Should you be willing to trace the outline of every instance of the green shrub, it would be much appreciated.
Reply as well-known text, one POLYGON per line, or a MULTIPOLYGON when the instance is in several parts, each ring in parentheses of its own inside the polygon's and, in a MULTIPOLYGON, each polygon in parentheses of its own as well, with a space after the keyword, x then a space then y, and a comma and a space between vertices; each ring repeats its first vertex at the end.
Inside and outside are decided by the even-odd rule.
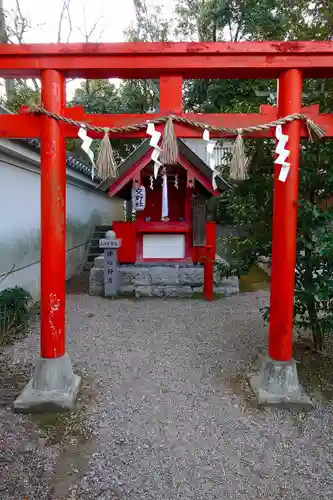
POLYGON ((0 292, 0 344, 5 343, 9 336, 18 332, 25 326, 28 318, 27 314, 29 309, 29 304, 32 298, 29 292, 19 287, 15 287, 13 288, 7 288, 0 292))

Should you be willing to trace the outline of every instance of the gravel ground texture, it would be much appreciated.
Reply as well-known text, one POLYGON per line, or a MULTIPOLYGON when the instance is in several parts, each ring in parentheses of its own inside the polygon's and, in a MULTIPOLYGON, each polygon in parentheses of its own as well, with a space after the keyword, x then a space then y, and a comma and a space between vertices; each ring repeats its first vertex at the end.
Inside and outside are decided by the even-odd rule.
POLYGON ((111 300, 83 295, 68 296, 68 350, 76 370, 84 379, 78 411, 72 414, 34 417, 12 414, 9 403, 27 378, 38 354, 38 325, 32 328, 31 335, 24 341, 6 349, 0 360, 3 367, 2 404, 0 408, 0 500, 38 499, 101 500, 225 500, 229 499, 314 500, 333 498, 333 442, 332 437, 333 407, 331 402, 315 396, 316 409, 308 413, 271 409, 258 409, 244 376, 245 369, 258 352, 266 349, 267 333, 258 310, 267 304, 267 292, 256 292, 209 303, 197 300, 111 300))

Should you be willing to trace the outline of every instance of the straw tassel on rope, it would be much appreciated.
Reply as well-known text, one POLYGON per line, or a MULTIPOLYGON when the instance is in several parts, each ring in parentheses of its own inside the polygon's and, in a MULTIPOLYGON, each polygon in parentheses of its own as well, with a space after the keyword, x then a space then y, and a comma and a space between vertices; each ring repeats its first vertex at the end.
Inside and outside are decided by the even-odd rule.
POLYGON ((247 165, 247 159, 245 153, 243 137, 242 138, 243 130, 238 128, 237 132, 238 134, 233 147, 232 156, 230 167, 230 178, 234 180, 244 180, 248 178, 247 165))
POLYGON ((171 116, 170 118, 169 116, 164 128, 162 148, 160 157, 163 164, 168 165, 172 165, 177 164, 179 154, 177 138, 175 135, 174 126, 171 116))
POLYGON ((319 139, 320 139, 325 136, 325 130, 321 127, 320 126, 315 124, 310 118, 306 118, 306 123, 310 142, 314 142, 319 139))
POLYGON ((117 178, 117 166, 115 161, 112 147, 109 138, 109 129, 105 128, 104 132, 104 136, 101 142, 97 160, 96 164, 98 175, 103 179, 107 179, 105 178, 110 177, 117 178))

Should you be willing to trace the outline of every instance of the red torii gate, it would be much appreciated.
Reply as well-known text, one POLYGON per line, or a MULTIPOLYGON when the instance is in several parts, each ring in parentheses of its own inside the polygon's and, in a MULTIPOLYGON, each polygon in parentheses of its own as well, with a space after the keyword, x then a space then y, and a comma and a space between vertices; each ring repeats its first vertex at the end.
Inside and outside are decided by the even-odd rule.
MULTIPOLYGON (((266 123, 279 117, 302 112, 324 128, 328 137, 333 136, 333 114, 320 114, 317 106, 301 108, 302 78, 324 78, 333 76, 333 42, 241 42, 236 43, 161 43, 0 45, 0 76, 4 78, 40 78, 42 107, 53 113, 93 125, 111 128, 140 123, 169 113, 181 115, 212 125, 237 128, 266 123), (262 106, 258 114, 182 114, 182 83, 184 79, 204 78, 261 78, 278 79, 278 107, 262 106), (160 79, 160 114, 87 115, 82 107, 66 108, 65 78, 89 78, 160 79)), ((14 404, 14 409, 30 411, 45 405, 55 408, 73 408, 80 379, 74 375, 65 345, 65 258, 66 202, 65 139, 77 137, 78 128, 45 116, 38 116, 23 112, 19 115, 1 115, 0 120, 0 138, 40 138, 41 142, 41 357, 34 376, 14 404)), ((299 158, 301 136, 307 136, 306 127, 298 120, 283 127, 289 138, 291 170, 285 183, 278 181, 279 167, 275 168, 271 294, 271 310, 268 357, 263 364, 260 377, 254 378, 251 383, 260 403, 310 403, 299 391, 296 368, 292 360, 292 340, 299 158)), ((201 131, 175 123, 175 134, 180 137, 201 137, 201 131)), ((138 138, 146 135, 143 130, 129 133, 111 134, 111 138, 138 138)), ((273 137, 273 130, 249 134, 245 137, 273 137)), ((92 132, 91 137, 99 137, 98 133, 92 132)))

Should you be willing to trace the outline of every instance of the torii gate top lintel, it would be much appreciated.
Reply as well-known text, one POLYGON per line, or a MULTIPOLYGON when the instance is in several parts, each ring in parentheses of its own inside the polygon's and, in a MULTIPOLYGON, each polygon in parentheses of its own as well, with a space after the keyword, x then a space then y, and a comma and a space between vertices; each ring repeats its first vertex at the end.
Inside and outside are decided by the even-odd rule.
POLYGON ((287 42, 272 41, 268 42, 185 42, 151 42, 64 44, 42 44, 0 45, 0 76, 8 78, 18 76, 25 78, 39 77, 42 69, 58 69, 68 78, 88 78, 92 79, 103 78, 158 78, 163 74, 177 74, 185 78, 278 78, 282 71, 296 68, 302 71, 304 78, 328 78, 333 76, 333 69, 331 64, 333 53, 333 42, 305 41, 293 41, 287 42))

